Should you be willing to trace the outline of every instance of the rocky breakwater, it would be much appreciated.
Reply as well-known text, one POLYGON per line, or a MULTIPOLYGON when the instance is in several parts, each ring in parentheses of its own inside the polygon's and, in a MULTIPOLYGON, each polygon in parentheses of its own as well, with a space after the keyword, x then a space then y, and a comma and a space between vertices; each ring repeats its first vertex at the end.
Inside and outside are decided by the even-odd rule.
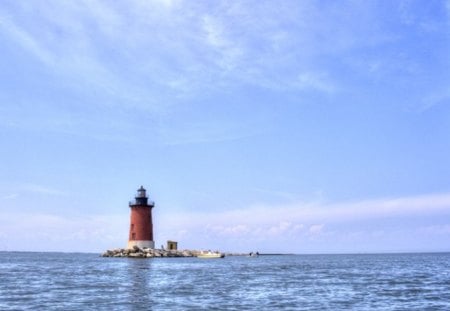
POLYGON ((103 257, 113 257, 142 258, 146 258, 167 257, 196 257, 199 252, 192 250, 170 250, 158 249, 144 248, 142 249, 135 245, 132 249, 120 249, 108 250, 101 255, 103 257))

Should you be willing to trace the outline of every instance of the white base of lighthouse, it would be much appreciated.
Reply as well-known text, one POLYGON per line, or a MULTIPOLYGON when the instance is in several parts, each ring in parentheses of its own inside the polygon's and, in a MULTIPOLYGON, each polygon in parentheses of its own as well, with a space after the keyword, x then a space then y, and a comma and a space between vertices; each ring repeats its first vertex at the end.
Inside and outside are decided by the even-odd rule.
POLYGON ((142 249, 145 248, 149 248, 154 249, 154 241, 144 240, 130 240, 132 241, 128 241, 128 243, 127 248, 130 249, 134 247, 132 246, 137 246, 142 249))

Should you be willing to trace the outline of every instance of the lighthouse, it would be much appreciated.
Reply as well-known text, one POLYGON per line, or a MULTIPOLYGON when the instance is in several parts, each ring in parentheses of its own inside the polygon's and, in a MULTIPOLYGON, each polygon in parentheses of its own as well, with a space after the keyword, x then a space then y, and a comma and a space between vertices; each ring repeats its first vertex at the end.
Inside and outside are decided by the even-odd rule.
POLYGON ((129 206, 131 210, 130 223, 129 237, 128 244, 128 248, 133 248, 133 246, 137 246, 140 248, 154 248, 153 232, 152 213, 152 209, 154 206, 154 202, 148 200, 148 196, 146 194, 146 190, 141 186, 137 191, 136 195, 135 200, 130 202, 129 206))

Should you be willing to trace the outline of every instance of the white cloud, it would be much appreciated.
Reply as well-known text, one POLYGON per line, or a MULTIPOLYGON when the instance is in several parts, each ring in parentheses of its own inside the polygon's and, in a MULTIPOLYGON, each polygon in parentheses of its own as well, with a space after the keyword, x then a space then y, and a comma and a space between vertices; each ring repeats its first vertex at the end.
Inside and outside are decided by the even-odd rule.
POLYGON ((19 185, 19 189, 22 189, 22 191, 29 192, 46 195, 59 196, 65 195, 68 193, 54 188, 36 184, 31 184, 27 183, 20 186, 19 185))
POLYGON ((177 128, 171 127, 160 127, 158 133, 161 137, 161 141, 166 145, 172 146, 190 144, 194 144, 218 142, 234 141, 259 135, 256 129, 255 131, 256 126, 252 126, 251 122, 244 124, 236 124, 232 122, 223 122, 215 121, 217 122, 185 123, 179 122, 177 128))
POLYGON ((19 197, 19 194, 15 193, 12 193, 10 194, 5 195, 1 198, 4 199, 8 200, 13 199, 17 199, 15 198, 19 197))
POLYGON ((444 225, 434 225, 421 227, 418 229, 420 233, 427 234, 447 235, 450 234, 450 224, 446 224, 444 225))
POLYGON ((317 235, 321 234, 324 228, 324 224, 316 224, 309 227, 309 233, 312 235, 317 235))
POLYGON ((48 65, 52 65, 53 61, 52 56, 45 48, 44 49, 35 37, 17 25, 11 20, 9 16, 2 14, 0 21, 0 25, 4 32, 5 32, 14 39, 17 43, 30 52, 41 61, 48 65))
POLYGON ((427 195, 363 201, 327 204, 323 203, 300 203, 270 206, 262 205, 256 205, 243 209, 213 213, 198 214, 189 212, 187 215, 182 215, 188 219, 200 219, 209 223, 215 221, 229 223, 233 223, 238 219, 245 219, 247 224, 253 224, 282 223, 295 221, 301 223, 305 221, 311 222, 324 221, 336 222, 363 219, 369 219, 396 216, 416 215, 433 213, 450 212, 450 194, 436 194, 434 195, 427 195))
POLYGON ((450 89, 446 89, 438 91, 426 97, 422 100, 422 105, 419 107, 418 112, 422 113, 438 105, 440 105, 444 103, 450 103, 450 89))
POLYGON ((15 199, 26 196, 29 194, 35 194, 49 196, 65 196, 69 193, 67 191, 63 191, 54 187, 45 185, 30 183, 21 183, 17 184, 3 184, 4 189, 10 189, 11 193, 3 196, 3 199, 15 199), (14 188, 14 192, 12 192, 14 188))
POLYGON ((334 86, 330 79, 325 76, 327 75, 309 72, 305 72, 298 75, 297 79, 293 82, 298 88, 307 90, 309 89, 329 93, 336 91, 336 86, 334 86))
MULTIPOLYGON (((202 213, 194 211, 160 214, 154 219, 156 244, 164 244, 167 239, 179 240, 183 248, 196 247, 233 250, 259 249, 293 251, 299 244, 311 250, 321 251, 334 250, 339 246, 345 249, 357 251, 358 247, 382 247, 360 244, 365 241, 376 245, 378 240, 388 243, 384 249, 389 249, 389 245, 396 245, 396 239, 404 240, 406 235, 417 235, 425 242, 438 236, 445 236, 450 233, 449 225, 435 224, 423 225, 420 220, 424 215, 434 215, 437 220, 450 213, 450 194, 443 194, 334 204, 305 204, 272 206, 268 207, 257 206, 231 211, 208 212, 202 213), (383 221, 384 217, 413 217, 419 221, 416 227, 399 227, 392 230, 384 226, 383 221), (375 229, 347 229, 347 225, 365 221, 375 225, 375 229)), ((106 248, 123 247, 127 240, 129 214, 113 215, 66 216, 52 214, 29 213, 24 214, 7 211, 0 214, 0 248, 37 250, 90 251, 100 252, 106 248)))
POLYGON ((199 213, 191 211, 174 215, 162 215, 158 222, 162 224, 170 222, 175 228, 182 227, 188 231, 198 231, 198 228, 205 228, 208 233, 214 235, 218 238, 272 239, 276 238, 291 239, 310 235, 317 236, 324 232, 326 226, 339 225, 364 221, 376 224, 386 218, 395 217, 399 218, 406 217, 416 217, 446 214, 450 213, 450 194, 436 194, 410 197, 406 197, 331 204, 309 203, 303 203, 267 206, 263 205, 256 205, 236 210, 228 211, 199 213))
POLYGON ((212 46, 219 49, 224 48, 230 43, 224 37, 223 30, 223 26, 220 25, 213 17, 206 15, 202 17, 203 27, 203 28, 206 34, 206 42, 212 46))
POLYGON ((106 248, 121 247, 125 247, 127 238, 128 218, 121 215, 93 215, 81 217, 73 216, 65 216, 53 214, 33 213, 22 213, 2 212, 0 216, 0 250, 47 251, 75 251, 100 252, 106 248))
POLYGON ((227 237, 240 237, 249 233, 251 229, 247 225, 237 224, 238 225, 227 226, 223 226, 217 225, 213 226, 209 225, 206 226, 206 230, 207 232, 211 232, 220 236, 227 237))

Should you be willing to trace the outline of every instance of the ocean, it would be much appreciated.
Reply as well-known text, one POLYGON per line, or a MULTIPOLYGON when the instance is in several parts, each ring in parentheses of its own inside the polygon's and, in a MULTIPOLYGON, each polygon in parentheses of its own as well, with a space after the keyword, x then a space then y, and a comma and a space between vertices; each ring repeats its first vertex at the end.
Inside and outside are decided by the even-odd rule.
POLYGON ((174 258, 135 259, 127 258, 101 258, 99 254, 10 252, 0 252, 0 310, 450 310, 450 253, 335 255, 296 255, 248 257, 227 257, 223 259, 174 258))

